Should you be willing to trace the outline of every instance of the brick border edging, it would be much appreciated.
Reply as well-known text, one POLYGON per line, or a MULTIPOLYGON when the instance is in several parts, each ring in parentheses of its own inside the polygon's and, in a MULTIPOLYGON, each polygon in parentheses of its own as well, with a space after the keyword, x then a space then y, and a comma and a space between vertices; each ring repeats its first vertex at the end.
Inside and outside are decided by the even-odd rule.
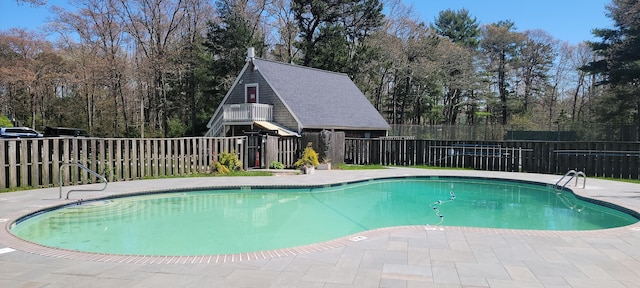
MULTIPOLYGON (((606 229, 592 230, 561 231, 553 230, 529 230, 451 226, 428 226, 420 225, 388 227, 365 231, 323 242, 281 249, 232 254, 222 254, 187 256, 157 256, 109 254, 92 252, 84 252, 51 247, 38 244, 15 236, 10 230, 15 221, 27 215, 58 206, 71 203, 52 205, 34 210, 24 210, 8 216, 4 229, 0 231, 0 242, 11 248, 25 252, 55 258, 112 263, 163 264, 225 263, 284 257, 319 252, 346 246, 355 242, 349 239, 358 236, 364 236, 370 239, 397 232, 435 232, 442 231, 451 232, 474 233, 552 237, 580 236, 599 237, 627 234, 631 231, 640 232, 640 221, 627 226, 606 229)), ((176 189, 129 192, 119 194, 114 194, 79 201, 91 201, 97 199, 128 196, 162 192, 170 192, 176 189)), ((499 177, 457 176, 441 175, 397 175, 383 178, 430 177, 430 176, 441 177, 483 178, 506 180, 499 177)), ((581 189, 568 189, 583 200, 601 202, 596 196, 589 196, 581 189)), ((209 187, 199 187, 193 189, 214 188, 229 188, 228 185, 217 185, 209 187)), ((345 183, 337 182, 330 184, 320 184, 311 186, 340 185, 345 183)), ((372 180, 368 177, 354 181, 347 181, 348 183, 372 180)), ((623 205, 607 202, 633 211, 638 212, 623 205)), ((533 182, 528 180, 506 179, 521 182, 533 182)), ((297 187, 301 185, 284 185, 290 187, 297 187)), ((268 188, 274 185, 263 185, 268 188)), ((546 182, 534 182, 544 184, 546 182)))
POLYGON ((553 237, 576 236, 602 237, 629 233, 627 230, 640 231, 640 222, 631 225, 622 227, 598 230, 578 231, 528 230, 468 227, 458 226, 432 226, 418 225, 385 227, 353 234, 328 241, 295 247, 271 250, 230 254, 197 255, 193 256, 160 256, 138 255, 125 255, 83 252, 45 246, 22 239, 9 232, 10 224, 5 225, 4 235, 0 235, 0 239, 7 240, 11 248, 25 252, 53 258, 110 263, 145 264, 198 264, 227 263, 269 259, 321 252, 350 245, 356 243, 378 238, 392 233, 403 232, 451 232, 527 236, 553 237), (10 234, 10 238, 5 236, 10 234))

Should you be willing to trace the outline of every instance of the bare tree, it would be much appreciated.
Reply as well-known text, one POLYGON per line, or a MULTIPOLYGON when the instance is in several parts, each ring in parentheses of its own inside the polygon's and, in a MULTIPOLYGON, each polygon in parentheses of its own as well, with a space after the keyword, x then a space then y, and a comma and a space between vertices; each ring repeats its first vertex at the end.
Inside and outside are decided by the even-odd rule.
POLYGON ((524 86, 519 97, 521 97, 522 105, 521 112, 526 113, 529 111, 531 103, 542 96, 545 92, 548 84, 548 73, 553 65, 556 52, 554 51, 555 41, 547 32, 540 30, 528 30, 523 33, 525 38, 519 50, 519 55, 518 67, 520 71, 519 75, 524 86))
POLYGON ((299 49, 293 45, 297 39, 297 35, 299 31, 296 25, 294 15, 290 7, 290 0, 273 0, 271 4, 267 8, 269 16, 272 20, 270 24, 271 31, 275 34, 273 37, 274 44, 272 50, 272 55, 279 61, 288 63, 292 63, 295 58, 299 57, 299 49))
POLYGON ((118 0, 76 0, 72 2, 76 6, 76 11, 71 12, 59 7, 54 7, 56 18, 51 28, 62 35, 76 34, 77 37, 64 37, 61 44, 71 55, 75 55, 79 65, 77 75, 84 75, 76 85, 83 87, 86 100, 87 126, 89 132, 93 132, 97 128, 101 134, 120 136, 124 126, 124 131, 128 131, 130 114, 129 103, 130 98, 125 90, 127 57, 126 46, 126 36, 123 31, 123 26, 117 12, 118 0), (110 123, 109 127, 95 126, 95 118, 98 113, 104 118, 100 123, 110 123), (96 106, 103 101, 111 101, 106 105, 110 108, 96 106))
POLYGON ((591 93, 597 89, 594 79, 591 77, 584 71, 578 68, 584 67, 595 58, 594 52, 584 43, 580 43, 571 50, 571 68, 576 74, 576 79, 574 83, 571 111, 571 119, 572 123, 579 122, 583 122, 587 120, 585 113, 585 107, 590 101, 594 93, 591 93))
POLYGON ((137 69, 144 71, 145 79, 139 79, 139 88, 145 88, 147 93, 144 95, 147 101, 143 100, 145 104, 145 119, 149 119, 151 127, 160 129, 167 137, 168 115, 169 104, 167 97, 168 90, 167 73, 173 71, 168 60, 174 52, 179 39, 179 28, 185 19, 186 0, 138 0, 130 1, 120 0, 118 10, 126 31, 132 36, 135 42, 136 57, 140 57, 137 69))
POLYGON ((457 118, 461 110, 462 106, 467 104, 471 95, 468 94, 473 90, 475 80, 475 70, 473 64, 473 56, 470 50, 465 47, 453 43, 447 39, 442 39, 439 43, 437 65, 443 88, 443 116, 446 124, 452 125, 456 124, 457 118))
POLYGON ((16 2, 20 4, 21 3, 26 3, 31 5, 32 6, 42 6, 47 4, 47 0, 16 0, 16 2))
POLYGON ((541 127, 545 127, 549 130, 553 130, 553 125, 558 123, 556 115, 558 114, 561 109, 557 108, 560 101, 564 96, 571 80, 571 69, 569 62, 572 48, 567 42, 557 42, 554 48, 557 54, 553 67, 549 72, 549 83, 540 100, 540 113, 533 113, 536 118, 531 121, 536 121, 541 127))
POLYGON ((14 114, 23 119, 30 119, 30 126, 35 129, 38 109, 43 98, 44 89, 42 87, 51 72, 62 59, 54 58, 52 45, 40 35, 34 32, 21 29, 13 28, 5 32, 0 32, 0 47, 2 47, 4 59, 0 65, 0 77, 10 94, 8 106, 10 111, 14 114))

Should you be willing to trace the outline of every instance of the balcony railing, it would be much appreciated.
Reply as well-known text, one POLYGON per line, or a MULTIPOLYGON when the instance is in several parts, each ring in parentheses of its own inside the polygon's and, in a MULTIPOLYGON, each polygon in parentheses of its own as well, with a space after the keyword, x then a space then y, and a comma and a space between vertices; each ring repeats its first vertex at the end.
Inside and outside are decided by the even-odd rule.
POLYGON ((242 104, 227 104, 223 106, 223 121, 227 123, 230 122, 242 122, 265 121, 272 121, 272 105, 265 104, 251 103, 246 103, 242 104))

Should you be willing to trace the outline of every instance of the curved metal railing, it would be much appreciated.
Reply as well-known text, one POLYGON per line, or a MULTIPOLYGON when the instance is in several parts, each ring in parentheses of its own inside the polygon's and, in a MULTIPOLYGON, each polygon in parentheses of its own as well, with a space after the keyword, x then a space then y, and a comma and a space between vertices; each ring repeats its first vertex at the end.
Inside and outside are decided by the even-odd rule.
POLYGON ((578 184, 579 177, 582 176, 584 180, 583 179, 583 183, 582 187, 584 190, 586 183, 586 174, 581 171, 571 170, 568 171, 568 172, 555 183, 554 187, 557 188, 565 188, 568 183, 574 178, 576 179, 575 185, 573 186, 577 186, 578 184), (564 178, 565 178, 568 177, 570 178, 561 186, 559 185, 564 178))
POLYGON ((105 184, 103 188, 101 189, 73 189, 68 191, 66 195, 66 199, 69 199, 69 195, 71 192, 84 191, 102 191, 106 189, 108 183, 107 179, 103 176, 85 166, 78 162, 71 162, 67 163, 64 163, 60 165, 60 174, 59 181, 60 179, 59 185, 60 183, 59 194, 59 199, 63 198, 62 197, 63 177, 62 168, 66 166, 69 166, 74 165, 86 171, 92 175, 102 180, 105 184))

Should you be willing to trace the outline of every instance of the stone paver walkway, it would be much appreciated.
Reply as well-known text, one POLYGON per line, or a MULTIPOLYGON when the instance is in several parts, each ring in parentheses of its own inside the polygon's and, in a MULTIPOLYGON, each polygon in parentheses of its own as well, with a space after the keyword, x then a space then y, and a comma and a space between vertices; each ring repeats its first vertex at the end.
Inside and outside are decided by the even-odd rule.
MULTIPOLYGON (((378 177, 424 175, 448 175, 519 179, 555 183, 560 176, 521 173, 396 168, 381 170, 353 171, 318 171, 313 175, 288 175, 268 177, 241 177, 183 178, 110 183, 104 192, 71 192, 71 200, 58 200, 58 188, 41 189, 0 194, 0 222, 5 228, 0 231, 0 287, 294 287, 571 287, 640 287, 640 223, 625 227, 595 231, 539 231, 488 229, 457 227, 395 227, 361 234, 369 237, 360 241, 334 241, 321 249, 295 250, 278 255, 249 260, 243 259, 216 263, 209 259, 176 258, 157 261, 112 259, 102 256, 89 259, 82 253, 63 253, 55 249, 46 249, 15 238, 8 231, 8 225, 18 217, 34 210, 83 198, 156 190, 240 185, 318 185, 378 177)), ((586 189, 572 188, 576 194, 616 204, 640 212, 640 185, 587 178, 586 189)))

